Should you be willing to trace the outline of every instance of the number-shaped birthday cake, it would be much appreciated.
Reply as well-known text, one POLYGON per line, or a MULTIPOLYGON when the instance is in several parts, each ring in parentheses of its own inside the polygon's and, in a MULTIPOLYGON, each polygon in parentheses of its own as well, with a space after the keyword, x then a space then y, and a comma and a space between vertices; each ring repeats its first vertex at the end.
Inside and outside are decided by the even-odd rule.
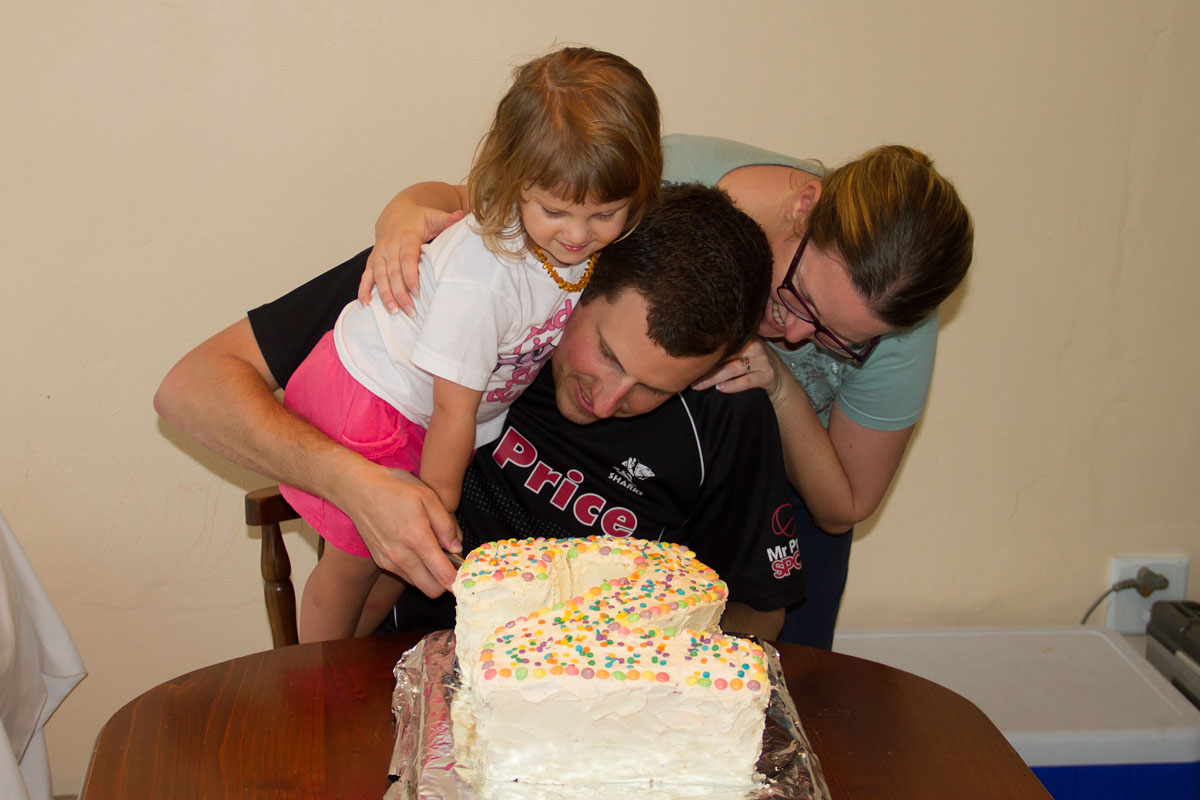
POLYGON ((770 691, 763 648, 748 640, 721 634, 718 625, 728 594, 724 582, 682 545, 609 537, 506 540, 484 544, 468 556, 455 581, 457 655, 463 683, 453 705, 455 752, 477 787, 496 781, 581 785, 610 784, 753 785, 770 691))

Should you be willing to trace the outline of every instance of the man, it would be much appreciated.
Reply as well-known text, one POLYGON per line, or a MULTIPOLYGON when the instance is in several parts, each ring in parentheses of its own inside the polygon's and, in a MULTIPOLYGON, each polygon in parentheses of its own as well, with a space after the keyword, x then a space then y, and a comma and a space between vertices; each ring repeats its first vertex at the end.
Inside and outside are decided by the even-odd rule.
POLYGON ((285 410, 273 395, 355 295, 366 252, 235 323, 188 354, 168 373, 154 400, 159 413, 216 451, 261 472, 327 498, 351 516, 378 565, 434 598, 453 583, 454 571, 441 549, 460 550, 458 525, 469 548, 487 539, 527 536, 625 535, 684 542, 729 583, 731 601, 724 627, 773 638, 783 620, 783 607, 802 598, 802 583, 785 520, 790 518, 789 496, 774 414, 762 391, 731 395, 692 391, 687 387, 742 346, 759 322, 770 283, 771 257, 763 232, 719 190, 684 185, 666 190, 663 205, 623 240, 609 245, 564 332, 550 365, 511 407, 501 438, 477 451, 466 475, 456 523, 429 489, 408 473, 394 473, 344 449, 285 410))

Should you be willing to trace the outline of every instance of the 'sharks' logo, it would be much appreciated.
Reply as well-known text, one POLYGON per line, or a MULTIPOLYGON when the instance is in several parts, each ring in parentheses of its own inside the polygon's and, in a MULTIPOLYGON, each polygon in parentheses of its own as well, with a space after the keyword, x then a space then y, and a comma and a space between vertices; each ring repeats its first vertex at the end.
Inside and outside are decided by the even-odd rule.
POLYGON ((640 480, 654 477, 655 473, 647 466, 641 463, 634 457, 631 457, 622 462, 622 466, 626 469, 622 470, 628 478, 633 479, 635 478, 640 480))
POLYGON ((647 466, 638 461, 635 457, 630 457, 621 463, 621 467, 613 467, 608 476, 609 480, 638 495, 642 495, 643 491, 635 482, 654 477, 655 473, 647 466))

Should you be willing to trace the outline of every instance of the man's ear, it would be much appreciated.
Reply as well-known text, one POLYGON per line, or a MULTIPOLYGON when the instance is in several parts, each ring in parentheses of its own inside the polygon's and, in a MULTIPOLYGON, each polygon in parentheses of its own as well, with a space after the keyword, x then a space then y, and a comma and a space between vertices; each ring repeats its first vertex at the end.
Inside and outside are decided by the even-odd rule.
MULTIPOLYGON (((822 184, 819 179, 813 178, 804 181, 795 192, 792 197, 789 209, 789 219, 793 224, 806 221, 808 215, 822 195, 822 184)), ((800 229, 806 227, 801 224, 800 229)))

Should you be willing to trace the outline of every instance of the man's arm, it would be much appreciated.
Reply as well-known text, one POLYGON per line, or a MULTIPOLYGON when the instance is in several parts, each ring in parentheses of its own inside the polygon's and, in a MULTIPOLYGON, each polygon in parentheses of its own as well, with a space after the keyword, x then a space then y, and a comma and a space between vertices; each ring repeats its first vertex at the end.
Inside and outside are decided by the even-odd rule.
POLYGON ((457 525, 438 500, 436 494, 413 476, 388 470, 339 445, 282 406, 272 393, 279 387, 268 368, 247 319, 243 319, 205 341, 181 359, 166 375, 153 400, 160 415, 217 453, 257 471, 327 499, 350 515, 378 565, 434 597, 451 586, 456 572, 440 549, 459 550, 457 525))
POLYGON ((736 602, 728 602, 719 624, 724 633, 751 635, 764 639, 775 640, 782 629, 785 618, 785 608, 779 608, 768 611, 758 611, 745 604, 736 602))

